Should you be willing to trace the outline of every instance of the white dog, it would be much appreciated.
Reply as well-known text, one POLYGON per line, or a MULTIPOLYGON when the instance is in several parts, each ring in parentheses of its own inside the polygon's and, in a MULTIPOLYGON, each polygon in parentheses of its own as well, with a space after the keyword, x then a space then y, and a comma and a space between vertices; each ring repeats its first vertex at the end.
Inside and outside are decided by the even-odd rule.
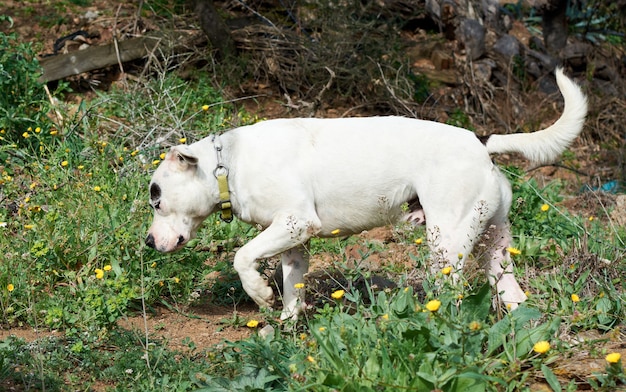
POLYGON ((272 120, 238 128, 193 144, 172 147, 154 174, 150 184, 150 203, 154 210, 154 219, 146 240, 147 245, 163 252, 176 251, 192 238, 206 217, 222 209, 227 218, 231 212, 241 220, 259 225, 265 229, 235 254, 234 266, 248 295, 260 306, 270 307, 273 303, 273 291, 257 271, 259 259, 281 254, 283 273, 283 319, 296 316, 303 304, 302 291, 294 288, 308 270, 308 259, 303 245, 312 237, 344 236, 405 219, 427 224, 427 236, 435 270, 447 264, 458 272, 481 235, 487 254, 483 255, 488 278, 506 305, 513 309, 527 298, 513 275, 513 264, 507 249, 510 245, 508 216, 512 195, 510 185, 491 160, 490 153, 518 152, 534 163, 547 163, 556 159, 581 132, 587 110, 586 98, 577 85, 557 69, 556 78, 565 102, 564 112, 557 122, 546 129, 532 133, 497 135, 479 139, 473 132, 441 123, 398 117, 322 119, 306 118, 272 120))

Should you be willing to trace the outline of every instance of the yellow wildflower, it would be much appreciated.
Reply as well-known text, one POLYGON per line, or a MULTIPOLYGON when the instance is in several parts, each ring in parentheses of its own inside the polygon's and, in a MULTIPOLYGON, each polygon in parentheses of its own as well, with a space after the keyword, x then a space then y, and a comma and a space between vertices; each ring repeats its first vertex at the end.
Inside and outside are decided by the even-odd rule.
POLYGON ((206 105, 206 104, 202 106, 202 110, 204 111, 208 111, 209 107, 209 105, 206 105))
POLYGON ((295 285, 294 283, 294 288, 299 289, 305 288, 304 287, 304 283, 296 283, 295 285))
POLYGON ((255 328, 259 325, 259 321, 255 320, 256 319, 252 319, 247 322, 246 326, 250 328, 255 328))
POLYGON ((481 326, 480 322, 476 321, 472 321, 469 325, 469 329, 472 331, 476 331, 480 330, 482 326, 481 326))
POLYGON ((35 129, 35 133, 40 133, 41 132, 41 128, 40 127, 36 127, 35 129))
POLYGON ((336 230, 331 231, 331 234, 336 235, 340 233, 340 230, 338 229, 334 229, 336 230))
POLYGON ((180 278, 176 277, 173 278, 174 283, 178 284, 180 282, 180 278))
POLYGON ((551 207, 547 204, 543 204, 541 207, 541 211, 544 212, 548 211, 550 208, 551 207))
POLYGON ((588 220, 591 221, 593 221, 595 219, 594 216, 589 216, 588 220))
POLYGON ((13 284, 8 284, 7 286, 7 290, 10 292, 14 291, 14 287, 15 288, 13 284))
POLYGON ((53 136, 58 134, 58 131, 56 129, 52 129, 50 132, 50 136, 51 135, 53 136))
POLYGON ((61 162, 61 166, 63 167, 67 167, 69 163, 67 160, 65 160, 61 162))
POLYGON ((35 226, 32 224, 25 224, 24 227, 26 230, 30 230, 34 228, 35 226))
POLYGON ((105 265, 103 268, 104 271, 110 271, 112 268, 112 266, 110 265, 105 265))
POLYGON ((158 165, 160 162, 160 160, 156 159, 158 160, 153 160, 152 163, 154 166, 158 165))
POLYGON ((580 300, 579 296, 576 294, 572 294, 571 296, 571 300, 575 303, 579 302, 580 300))
POLYGON ((182 138, 181 139, 180 137, 179 142, 182 144, 186 143, 187 139, 184 137, 182 138))
POLYGON ((161 153, 159 156, 161 160, 165 159, 166 153, 161 153))
POLYGON ((463 253, 458 253, 457 257, 458 257, 459 260, 463 258, 464 254, 463 256, 463 253))
POLYGON ((550 350, 550 343, 546 341, 538 341, 533 347, 533 351, 537 352, 535 353, 543 354, 550 350))
POLYGON ((613 353, 608 354, 605 358, 606 361, 611 364, 615 364, 619 362, 621 358, 621 354, 617 352, 613 352, 613 353))
POLYGON ((93 190, 96 192, 100 192, 101 191, 101 187, 99 186, 94 186, 93 190))
POLYGON ((318 331, 321 332, 323 332, 327 329, 324 327, 319 327, 318 331))
POLYGON ((444 267, 441 272, 442 272, 443 275, 449 275, 452 271, 452 267, 450 266, 446 266, 448 267, 444 267))
POLYGON ((521 254, 522 253, 521 250, 518 249, 514 247, 507 247, 506 249, 509 253, 512 256, 516 256, 521 254))
POLYGON ((423 239, 422 238, 418 238, 414 240, 415 244, 420 245, 423 243, 423 239))
POLYGON ((439 309, 441 305, 441 302, 438 300, 430 300, 426 305, 426 309, 427 309, 432 312, 437 312, 439 309))
POLYGON ((316 360, 310 355, 306 357, 307 361, 313 364, 317 363, 316 362, 316 360))
POLYGON ((342 298, 344 296, 345 292, 344 290, 337 290, 331 294, 331 297, 336 300, 338 300, 342 298))
POLYGON ((380 317, 384 320, 389 320, 389 316, 388 314, 384 314, 384 315, 380 317))
POLYGON ((103 279, 104 275, 104 271, 101 269, 95 269, 95 274, 97 279, 103 279))
POLYGON ((27 132, 25 132, 21 135, 26 139, 30 137, 30 134, 27 132))

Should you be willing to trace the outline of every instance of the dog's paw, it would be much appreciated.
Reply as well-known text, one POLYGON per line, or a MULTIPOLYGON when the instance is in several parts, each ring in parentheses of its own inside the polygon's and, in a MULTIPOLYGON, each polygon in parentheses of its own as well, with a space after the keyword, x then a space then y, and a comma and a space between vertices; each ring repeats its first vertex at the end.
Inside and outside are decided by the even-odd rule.
POLYGON ((250 296, 260 308, 267 308, 269 309, 273 307, 275 301, 274 296, 273 290, 268 286, 264 286, 266 287, 256 289, 253 294, 249 293, 250 296))

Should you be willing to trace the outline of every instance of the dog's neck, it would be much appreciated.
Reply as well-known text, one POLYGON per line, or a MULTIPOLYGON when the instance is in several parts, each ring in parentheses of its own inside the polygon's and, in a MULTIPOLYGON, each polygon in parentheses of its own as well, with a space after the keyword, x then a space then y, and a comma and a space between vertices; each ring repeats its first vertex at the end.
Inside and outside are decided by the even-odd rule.
POLYGON ((216 154, 216 167, 213 173, 217 181, 220 200, 219 199, 220 213, 220 219, 227 223, 231 222, 233 218, 232 205, 230 198, 230 193, 228 183, 229 168, 224 165, 222 157, 222 144, 219 136, 215 134, 212 136, 212 140, 216 154))

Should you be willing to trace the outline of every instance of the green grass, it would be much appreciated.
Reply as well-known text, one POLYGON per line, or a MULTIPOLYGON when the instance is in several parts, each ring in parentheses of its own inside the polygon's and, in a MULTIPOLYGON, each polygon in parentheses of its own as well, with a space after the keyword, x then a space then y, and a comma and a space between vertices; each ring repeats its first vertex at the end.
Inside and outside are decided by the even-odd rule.
MULTIPOLYGON (((626 298, 622 284, 626 271, 624 260, 624 229, 608 226, 600 210, 594 218, 571 215, 559 206, 561 188, 558 182, 541 188, 515 168, 507 168, 515 194, 511 216, 515 239, 517 271, 529 289, 529 301, 513 313, 491 310, 492 293, 482 278, 471 277, 454 285, 444 273, 427 274, 423 283, 426 298, 419 298, 412 287, 404 284, 393 290, 347 291, 341 299, 330 300, 295 324, 278 325, 275 313, 267 312, 261 324, 274 325, 275 333, 211 347, 196 348, 192 342, 184 353, 169 350, 163 341, 138 336, 117 326, 117 320, 142 308, 142 299, 149 308, 164 303, 186 305, 208 290, 232 304, 247 300, 240 285, 218 283, 207 289, 203 277, 216 269, 228 277, 235 273, 224 257, 257 233, 255 228, 237 221, 226 225, 211 216, 190 248, 169 256, 146 249, 142 242, 151 218, 146 187, 151 173, 169 144, 190 143, 210 133, 258 120, 222 102, 221 93, 202 77, 191 83, 161 71, 152 79, 121 86, 75 106, 51 107, 37 79, 38 71, 32 50, 11 36, 0 34, 0 130, 0 295, 1 328, 24 326, 63 332, 31 342, 11 337, 0 342, 0 388, 17 386, 19 390, 88 390, 96 386, 111 390, 159 391, 164 390, 339 390, 343 391, 394 390, 524 390, 532 379, 542 378, 555 389, 574 390, 574 381, 560 381, 551 368, 580 348, 569 337, 583 331, 600 331, 607 340, 624 324, 626 298), (550 350, 541 354, 532 349, 540 341, 550 342, 550 350), (609 266, 595 256, 614 261, 609 266), (204 261, 220 258, 212 267, 204 261)), ((605 364, 606 368, 588 381, 595 390, 612 390, 626 381, 620 364, 605 364)), ((313 240, 311 252, 341 254, 347 242, 313 240)), ((410 246, 425 233, 398 227, 395 239, 410 246)), ((584 348, 600 359, 608 354, 602 341, 586 343, 584 348)), ((381 244, 370 244, 367 251, 378 252, 381 244)), ((399 282, 406 278, 392 268, 399 282)), ((415 256, 416 264, 423 264, 422 256, 415 256)))

